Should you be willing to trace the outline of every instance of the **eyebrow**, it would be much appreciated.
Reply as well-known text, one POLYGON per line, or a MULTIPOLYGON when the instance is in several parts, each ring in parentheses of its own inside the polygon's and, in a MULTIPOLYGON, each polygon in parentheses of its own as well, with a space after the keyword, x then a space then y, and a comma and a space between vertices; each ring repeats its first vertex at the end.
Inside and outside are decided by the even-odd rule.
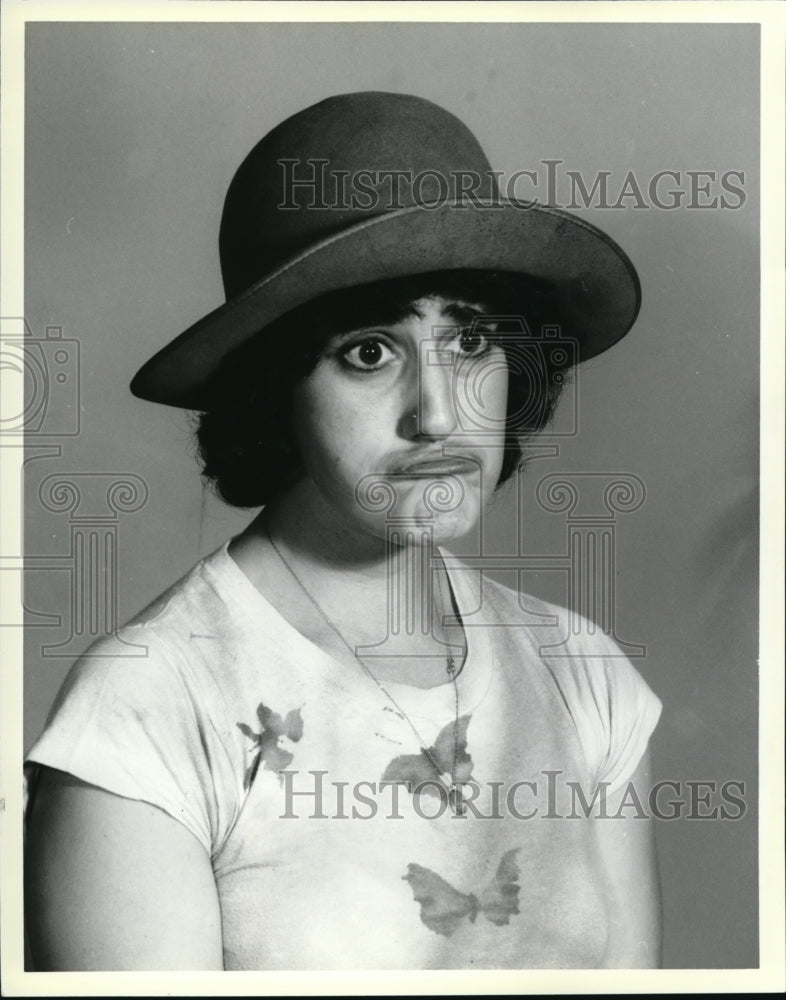
MULTIPOLYGON (((375 325, 388 325, 400 322, 409 317, 423 318, 423 312, 415 306, 414 301, 405 303, 381 303, 370 307, 349 321, 350 325, 337 330, 333 336, 340 336, 375 325)), ((481 303, 467 303, 459 301, 448 301, 442 310, 444 316, 458 324, 466 324, 485 313, 489 307, 481 303)))
POLYGON ((489 307, 481 303, 472 304, 457 302, 449 302, 443 311, 449 317, 459 323, 463 324, 471 321, 487 312, 489 307))

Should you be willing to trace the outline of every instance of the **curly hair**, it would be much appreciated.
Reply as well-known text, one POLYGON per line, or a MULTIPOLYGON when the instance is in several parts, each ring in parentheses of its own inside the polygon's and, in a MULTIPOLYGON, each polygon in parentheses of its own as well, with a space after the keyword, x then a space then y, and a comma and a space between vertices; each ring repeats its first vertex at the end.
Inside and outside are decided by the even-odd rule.
POLYGON ((424 297, 435 296, 481 304, 485 315, 496 320, 494 332, 486 336, 505 350, 509 374, 505 453, 497 489, 523 465, 525 442, 550 422, 568 371, 574 360, 569 350, 544 350, 541 329, 560 323, 560 304, 551 286, 538 279, 506 272, 452 270, 381 281, 329 293, 288 312, 226 358, 209 385, 206 408, 199 414, 196 436, 203 477, 229 505, 246 508, 264 505, 298 479, 303 470, 291 434, 293 387, 314 370, 327 343, 335 335, 381 320, 392 322, 407 315, 410 304, 424 297))

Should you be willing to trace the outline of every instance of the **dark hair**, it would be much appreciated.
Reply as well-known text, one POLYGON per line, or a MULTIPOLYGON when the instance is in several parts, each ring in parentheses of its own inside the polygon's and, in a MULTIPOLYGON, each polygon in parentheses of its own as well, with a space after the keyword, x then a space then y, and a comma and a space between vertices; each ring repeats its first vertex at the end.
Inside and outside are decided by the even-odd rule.
POLYGON ((239 507, 262 506, 295 481, 303 471, 290 433, 293 390, 297 382, 313 371, 328 340, 335 335, 374 322, 393 322, 406 315, 411 302, 430 295, 482 303, 485 316, 502 317, 489 338, 504 348, 510 373, 504 458, 498 488, 523 464, 523 447, 527 439, 545 427, 553 414, 567 371, 575 360, 568 349, 543 349, 542 329, 560 324, 560 305, 552 288, 544 281, 506 272, 452 270, 385 280, 328 293, 287 313, 225 359, 208 387, 206 409, 200 414, 196 434, 204 477, 227 503, 239 507))

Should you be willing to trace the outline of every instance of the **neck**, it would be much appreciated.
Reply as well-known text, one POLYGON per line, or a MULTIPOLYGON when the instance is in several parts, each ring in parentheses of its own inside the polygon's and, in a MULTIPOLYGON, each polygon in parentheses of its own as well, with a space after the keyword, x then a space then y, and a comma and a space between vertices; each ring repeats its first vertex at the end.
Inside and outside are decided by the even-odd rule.
POLYGON ((319 497, 315 503, 312 485, 303 481, 271 502, 249 528, 249 532, 264 537, 266 532, 284 552, 315 573, 338 574, 348 583, 355 578, 364 585, 383 584, 391 570, 391 564, 406 558, 407 545, 399 543, 405 541, 387 533, 384 518, 380 518, 379 525, 361 527, 342 518, 319 497))
MULTIPOLYGON (((387 532, 383 519, 375 532, 342 521, 324 501, 309 504, 311 487, 305 483, 270 503, 250 527, 251 534, 264 544, 269 541, 290 572, 318 599, 329 598, 328 603, 360 600, 363 607, 373 613, 374 609, 392 603, 429 616, 435 598, 440 613, 450 613, 450 587, 436 547, 429 533, 412 524, 387 532)), ((423 623, 418 622, 416 627, 419 632, 423 623)))
POLYGON ((426 544, 393 545, 384 537, 360 536, 353 530, 338 530, 334 519, 328 525, 320 518, 307 516, 303 507, 283 500, 269 506, 232 545, 230 552, 252 581, 289 622, 340 660, 357 645, 385 646, 376 670, 422 687, 444 682, 446 656, 452 656, 456 665, 462 662, 464 638, 460 623, 450 625, 445 617, 454 615, 450 583, 437 551, 426 536, 426 544), (342 642, 336 647, 336 635, 342 642))

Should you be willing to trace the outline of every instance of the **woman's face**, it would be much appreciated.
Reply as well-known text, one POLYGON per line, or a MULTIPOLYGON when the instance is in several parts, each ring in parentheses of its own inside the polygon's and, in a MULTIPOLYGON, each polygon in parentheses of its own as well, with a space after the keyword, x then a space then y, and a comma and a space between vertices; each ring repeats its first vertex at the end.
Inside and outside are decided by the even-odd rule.
POLYGON ((463 535, 475 525, 500 476, 505 438, 508 374, 504 351, 485 339, 481 305, 429 296, 415 301, 403 319, 347 331, 330 339, 314 371, 295 390, 294 433, 305 471, 298 493, 307 498, 311 515, 343 529, 385 538, 389 524, 432 529, 437 544, 463 535))

